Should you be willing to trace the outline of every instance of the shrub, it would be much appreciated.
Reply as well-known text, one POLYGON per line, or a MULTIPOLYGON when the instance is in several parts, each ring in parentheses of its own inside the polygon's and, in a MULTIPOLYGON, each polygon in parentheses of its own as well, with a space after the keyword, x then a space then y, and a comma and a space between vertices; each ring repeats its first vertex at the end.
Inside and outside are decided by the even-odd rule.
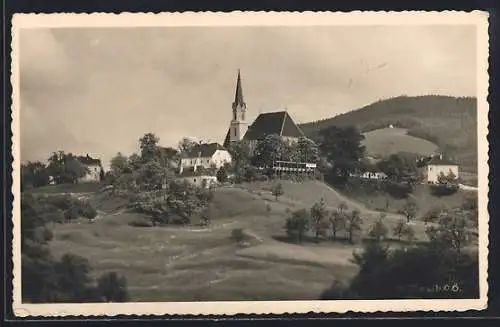
POLYGON ((124 276, 120 276, 115 272, 110 272, 105 274, 104 274, 98 279, 97 284, 97 292, 101 298, 103 300, 107 302, 126 302, 129 298, 127 287, 127 282, 124 276))
POLYGON ((234 241, 239 244, 243 242, 245 237, 244 233, 242 228, 236 228, 231 231, 231 239, 234 241))
POLYGON ((87 204, 83 209, 81 213, 82 216, 87 218, 90 220, 94 219, 97 215, 97 211, 89 204, 87 204))
POLYGON ((153 225, 154 224, 150 221, 145 219, 137 219, 128 223, 129 226, 136 227, 152 227, 153 225))
POLYGON ((266 213, 269 215, 271 213, 272 209, 270 204, 268 202, 266 205, 266 213))
POLYGON ((451 195, 457 192, 459 188, 459 186, 458 185, 450 184, 430 184, 431 194, 438 197, 451 195))
POLYGON ((308 211, 304 209, 300 209, 292 213, 290 217, 286 219, 286 224, 285 226, 288 237, 294 242, 301 243, 305 234, 309 229, 309 224, 310 216, 308 211))
POLYGON ((67 220, 72 220, 78 218, 80 214, 79 211, 79 209, 75 206, 73 206, 66 210, 64 214, 64 218, 67 220))
POLYGON ((272 191, 272 195, 275 196, 276 200, 277 201, 279 197, 280 196, 284 194, 284 192, 282 184, 278 182, 274 185, 273 186, 272 191))

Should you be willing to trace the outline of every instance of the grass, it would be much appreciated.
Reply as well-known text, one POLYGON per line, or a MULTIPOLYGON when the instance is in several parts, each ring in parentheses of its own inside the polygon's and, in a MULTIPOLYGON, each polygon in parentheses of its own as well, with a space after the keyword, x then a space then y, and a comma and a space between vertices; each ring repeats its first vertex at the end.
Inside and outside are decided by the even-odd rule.
MULTIPOLYGON (((432 195, 429 185, 417 185, 414 192, 409 197, 416 202, 418 210, 416 218, 419 218, 427 213, 430 209, 437 208, 451 209, 461 206, 465 199, 471 196, 472 192, 459 190, 452 195, 439 197, 432 195)), ((407 200, 405 199, 396 199, 383 192, 367 192, 357 189, 359 190, 347 190, 343 191, 344 195, 362 204, 371 210, 381 210, 386 211, 386 203, 389 202, 389 206, 387 212, 392 213, 396 213, 403 208, 407 200)))
POLYGON ((45 193, 49 194, 54 193, 93 193, 98 192, 102 185, 97 182, 85 182, 83 183, 71 184, 67 184, 49 185, 37 188, 32 188, 25 191, 27 193, 45 193))
MULTIPOLYGON (((346 243, 325 241, 319 244, 309 242, 299 245, 278 241, 277 235, 285 235, 284 226, 288 210, 308 208, 322 196, 331 209, 346 201, 349 207, 359 209, 365 222, 363 229, 364 234, 378 213, 357 202, 353 201, 322 183, 313 181, 302 184, 283 181, 285 194, 276 201, 269 191, 271 183, 256 183, 238 187, 217 189, 212 207, 213 220, 209 227, 190 226, 184 227, 132 227, 129 222, 149 218, 143 215, 120 210, 120 204, 113 209, 112 198, 100 198, 100 194, 93 195, 93 201, 110 209, 101 213, 99 219, 92 223, 82 220, 54 226, 54 240, 50 242, 51 251, 56 257, 71 252, 88 258, 96 276, 109 271, 115 271, 127 277, 130 294, 134 301, 281 300, 315 300, 334 280, 349 281, 355 274, 358 268, 350 262, 353 250, 359 249, 359 245, 354 246, 346 243), (244 232, 259 240, 244 248, 229 238, 234 228, 242 228, 244 232)), ((424 235, 424 224, 415 224, 417 235, 424 235)), ((400 216, 388 217, 388 224, 394 224, 400 216)))
POLYGON ((366 148, 367 153, 373 156, 384 157, 401 152, 408 152, 408 148, 413 153, 421 155, 429 155, 433 153, 438 149, 437 145, 429 141, 416 137, 405 134, 409 130, 401 128, 383 128, 364 133, 365 139, 363 142, 366 148))

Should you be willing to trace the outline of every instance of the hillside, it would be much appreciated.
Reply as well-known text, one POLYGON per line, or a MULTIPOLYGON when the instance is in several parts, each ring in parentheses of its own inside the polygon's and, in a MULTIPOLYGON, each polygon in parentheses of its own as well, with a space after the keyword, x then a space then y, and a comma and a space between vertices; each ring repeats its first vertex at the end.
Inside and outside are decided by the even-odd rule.
POLYGON ((361 132, 367 132, 386 127, 391 123, 395 127, 408 129, 410 134, 427 140, 438 145, 441 151, 445 151, 459 160, 463 170, 477 172, 477 106, 475 98, 461 98, 431 95, 427 96, 409 97, 403 96, 379 101, 361 108, 327 119, 299 125, 304 133, 311 138, 316 138, 319 130, 334 125, 356 125, 361 132))
POLYGON ((364 133, 365 139, 362 144, 366 147, 367 153, 373 156, 386 157, 391 154, 404 152, 408 153, 412 153, 425 156, 430 155, 436 151, 438 147, 436 144, 421 138, 412 136, 407 134, 407 129, 399 128, 384 128, 364 133))

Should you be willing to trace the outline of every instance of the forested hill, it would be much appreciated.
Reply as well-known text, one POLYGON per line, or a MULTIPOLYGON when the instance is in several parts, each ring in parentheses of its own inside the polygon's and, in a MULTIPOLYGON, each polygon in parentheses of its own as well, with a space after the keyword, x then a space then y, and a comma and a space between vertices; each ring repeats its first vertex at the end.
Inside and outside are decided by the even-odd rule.
POLYGON ((379 101, 361 108, 331 118, 299 125, 304 133, 311 138, 316 138, 319 131, 324 128, 334 125, 340 126, 345 125, 356 125, 361 132, 365 132, 386 127, 391 124, 395 127, 407 128, 410 135, 423 138, 437 144, 441 150, 457 158, 464 169, 468 171, 477 171, 477 105, 476 98, 468 97, 455 97, 430 95, 413 97, 403 96, 379 101))

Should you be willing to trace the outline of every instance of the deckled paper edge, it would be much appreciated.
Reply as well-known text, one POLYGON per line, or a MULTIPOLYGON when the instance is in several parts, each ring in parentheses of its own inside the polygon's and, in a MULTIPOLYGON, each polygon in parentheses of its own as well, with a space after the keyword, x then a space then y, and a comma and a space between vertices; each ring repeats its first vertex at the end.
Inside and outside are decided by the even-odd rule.
POLYGON ((343 313, 350 312, 371 313, 375 312, 454 311, 480 310, 486 308, 488 287, 487 279, 488 237, 488 140, 488 117, 489 105, 487 101, 489 80, 488 71, 489 36, 488 31, 488 13, 479 11, 465 12, 452 11, 434 12, 419 11, 411 12, 368 12, 354 11, 352 12, 238 12, 224 13, 220 12, 132 13, 111 14, 105 13, 79 14, 70 13, 48 14, 14 14, 12 24, 12 69, 11 76, 12 90, 12 130, 13 180, 12 191, 14 199, 13 205, 13 313, 19 317, 40 316, 49 317, 76 316, 153 315, 217 315, 256 314, 326 313, 343 313), (478 143, 479 261, 480 299, 467 300, 401 300, 269 301, 201 302, 166 302, 58 304, 24 304, 21 300, 20 209, 20 176, 19 65, 19 28, 106 26, 111 27, 167 26, 257 26, 368 25, 418 25, 431 23, 435 25, 464 24, 473 24, 477 26, 477 81, 478 143))

